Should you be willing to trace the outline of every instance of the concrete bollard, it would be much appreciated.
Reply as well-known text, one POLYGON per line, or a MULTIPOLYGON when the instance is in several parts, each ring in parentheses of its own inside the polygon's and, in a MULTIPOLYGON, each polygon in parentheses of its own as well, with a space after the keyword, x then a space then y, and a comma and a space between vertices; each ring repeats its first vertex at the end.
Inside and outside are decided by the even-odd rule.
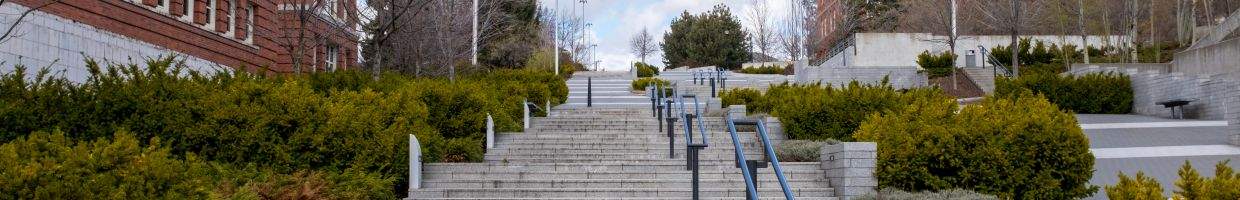
POLYGON ((494 122, 492 117, 488 112, 486 120, 486 148, 491 150, 494 146, 494 139, 495 135, 494 126, 494 122))
POLYGON ((420 150, 420 146, 419 142, 413 134, 409 134, 409 175, 409 182, 408 193, 411 194, 417 189, 421 189, 421 158, 422 154, 420 150))
POLYGON ((521 105, 523 108, 523 132, 528 132, 527 130, 529 129, 530 123, 530 113, 529 106, 530 104, 527 99, 523 99, 523 103, 521 105))

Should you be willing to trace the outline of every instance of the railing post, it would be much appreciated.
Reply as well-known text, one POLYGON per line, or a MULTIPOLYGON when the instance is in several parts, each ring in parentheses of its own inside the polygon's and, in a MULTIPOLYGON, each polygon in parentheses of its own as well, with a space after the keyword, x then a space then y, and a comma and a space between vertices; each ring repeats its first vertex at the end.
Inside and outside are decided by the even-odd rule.
POLYGON ((494 136, 495 133, 494 128, 494 122, 492 117, 491 114, 487 113, 486 124, 486 148, 491 150, 494 146, 494 136))
POLYGON ((711 97, 716 97, 716 92, 715 83, 716 79, 715 77, 711 77, 710 79, 711 97))
POLYGON ((415 190, 421 188, 421 156, 420 145, 417 139, 413 134, 409 134, 409 180, 408 193, 412 194, 415 190))
POLYGON ((523 99, 522 108, 523 106, 523 132, 528 132, 528 130, 530 126, 530 115, 531 115, 529 107, 530 107, 530 102, 529 104, 528 99, 523 99))
MULTIPOLYGON (((698 164, 699 162, 699 151, 707 146, 704 144, 688 144, 686 149, 690 152, 688 156, 690 161, 689 167, 692 172, 692 199, 696 200, 700 198, 700 168, 698 164)), ((686 120, 687 123, 690 120, 686 120)))
POLYGON ((587 81, 588 81, 587 86, 587 107, 592 107, 592 77, 586 77, 588 78, 587 81))
POLYGON ((650 98, 652 113, 652 117, 656 117, 658 116, 654 114, 657 109, 657 98, 655 95, 656 87, 647 86, 647 90, 650 98))
MULTIPOLYGON (((688 145, 694 145, 693 140, 693 119, 697 117, 692 114, 685 114, 683 123, 687 124, 686 125, 685 133, 687 138, 685 142, 688 145)), ((695 164, 696 159, 691 156, 696 156, 694 151, 690 148, 686 148, 686 154, 691 157, 686 159, 686 164, 687 170, 695 170, 692 168, 695 164)))

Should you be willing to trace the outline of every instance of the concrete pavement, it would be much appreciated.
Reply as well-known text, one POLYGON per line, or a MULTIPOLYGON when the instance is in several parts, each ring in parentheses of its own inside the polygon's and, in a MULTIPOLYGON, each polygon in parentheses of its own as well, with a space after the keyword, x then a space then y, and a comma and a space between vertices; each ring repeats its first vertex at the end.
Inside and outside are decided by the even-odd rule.
MULTIPOLYGON (((1189 161, 1201 174, 1212 176, 1215 164, 1221 161, 1231 159, 1230 166, 1240 169, 1240 147, 1229 145, 1226 123, 1221 121, 1178 120, 1145 116, 1129 115, 1096 115, 1082 114, 1077 116, 1083 130, 1090 139, 1091 150, 1096 158, 1095 171, 1090 183, 1098 186, 1113 185, 1118 182, 1117 174, 1121 171, 1130 176, 1139 170, 1161 182, 1165 195, 1170 196, 1175 189, 1174 182, 1178 177, 1177 172, 1185 161, 1189 161)), ((1106 199, 1105 191, 1101 190, 1089 199, 1106 199)))

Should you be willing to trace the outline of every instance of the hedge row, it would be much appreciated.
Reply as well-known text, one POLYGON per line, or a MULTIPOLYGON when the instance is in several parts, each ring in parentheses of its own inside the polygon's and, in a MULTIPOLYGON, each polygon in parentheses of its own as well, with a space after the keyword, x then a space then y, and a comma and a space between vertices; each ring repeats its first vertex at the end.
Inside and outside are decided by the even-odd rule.
POLYGON ((1127 114, 1132 110, 1133 96, 1133 91, 1129 77, 1123 74, 1115 73, 1096 73, 1079 76, 1068 75, 1062 76, 1051 73, 1028 73, 1016 78, 1008 78, 1002 77, 996 78, 996 87, 995 92, 996 96, 1002 96, 1011 97, 1027 91, 1043 95, 1053 103, 1063 109, 1071 110, 1077 113, 1100 114, 1127 114))
POLYGON ((1039 96, 1026 93, 1012 98, 988 98, 979 104, 957 109, 957 103, 950 99, 927 98, 914 101, 911 105, 885 112, 881 115, 873 115, 861 125, 855 135, 858 140, 878 142, 878 159, 876 174, 880 186, 915 191, 961 188, 998 196, 1003 199, 1074 199, 1088 197, 1099 189, 1088 184, 1093 172, 1094 158, 1089 149, 1088 139, 1077 125, 1074 115, 1063 111, 1039 96))
POLYGON ((744 99, 756 99, 747 102, 747 109, 754 113, 767 113, 780 118, 790 139, 811 140, 837 139, 843 141, 852 141, 852 134, 863 121, 871 115, 885 111, 901 108, 918 99, 952 99, 936 88, 919 88, 907 90, 896 90, 885 81, 876 85, 864 85, 855 81, 847 85, 839 88, 817 84, 797 85, 786 83, 771 86, 764 95, 757 97, 744 97, 744 99))
POLYGON ((787 68, 791 68, 791 65, 787 66, 771 65, 767 66, 765 65, 763 66, 743 68, 739 70, 740 73, 751 74, 784 74, 787 68))
MULTIPOLYGON (((86 141, 112 138, 119 131, 131 132, 137 141, 149 141, 157 137, 164 141, 151 148, 167 147, 172 157, 196 157, 202 160, 240 166, 251 165, 277 173, 293 173, 299 170, 320 170, 330 174, 352 169, 373 174, 375 179, 394 180, 387 189, 393 192, 404 182, 408 159, 407 136, 413 133, 420 141, 427 162, 466 162, 482 160, 485 118, 488 112, 493 116, 500 131, 519 131, 522 99, 558 104, 566 101, 567 87, 562 79, 551 73, 526 70, 500 70, 455 81, 414 78, 388 73, 376 82, 365 72, 347 71, 288 77, 263 77, 241 73, 231 74, 201 74, 187 71, 172 57, 147 61, 145 70, 135 65, 102 67, 93 61, 87 61, 92 75, 85 83, 76 84, 60 78, 51 78, 43 70, 28 81, 23 66, 0 78, 0 141, 9 142, 35 132, 63 131, 67 140, 86 141)), ((18 178, 5 174, 3 180, 18 178)), ((46 180, 51 184, 64 184, 57 181, 46 180)))
POLYGON ((76 141, 67 137, 63 132, 37 132, 0 145, 0 165, 0 199, 226 199, 397 199, 390 189, 395 181, 393 177, 351 168, 339 171, 331 170, 299 170, 287 173, 281 173, 254 165, 235 165, 206 160, 191 153, 183 156, 174 155, 169 148, 160 147, 162 143, 160 139, 152 139, 144 145, 131 134, 125 131, 117 131, 114 138, 101 138, 91 141, 76 141))

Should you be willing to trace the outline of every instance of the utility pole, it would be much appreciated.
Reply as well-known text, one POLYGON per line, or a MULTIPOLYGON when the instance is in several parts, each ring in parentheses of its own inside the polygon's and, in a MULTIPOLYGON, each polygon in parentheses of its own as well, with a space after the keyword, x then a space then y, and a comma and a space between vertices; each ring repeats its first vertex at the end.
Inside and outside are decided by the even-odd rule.
POLYGON ((1085 64, 1090 64, 1090 59, 1089 50, 1088 35, 1086 31, 1084 23, 1085 9, 1084 0, 1078 0, 1078 26, 1080 30, 1082 43, 1083 55, 1083 60, 1085 64))
POLYGON ((559 76, 560 68, 559 70, 560 65, 560 61, 559 54, 560 50, 558 36, 559 36, 558 31, 560 20, 560 16, 558 11, 559 5, 559 0, 555 1, 553 24, 553 35, 552 37, 554 45, 554 48, 552 52, 554 55, 553 67, 555 75, 559 76))

